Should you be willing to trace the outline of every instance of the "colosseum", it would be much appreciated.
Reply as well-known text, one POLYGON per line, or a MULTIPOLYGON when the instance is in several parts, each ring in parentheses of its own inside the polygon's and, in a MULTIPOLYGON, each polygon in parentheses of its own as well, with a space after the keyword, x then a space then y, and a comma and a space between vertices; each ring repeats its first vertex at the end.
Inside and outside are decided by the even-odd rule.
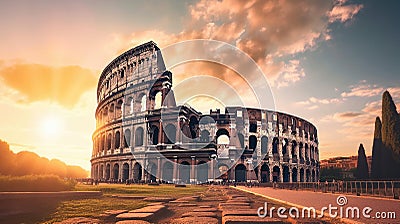
POLYGON ((319 180, 319 156, 317 130, 315 126, 302 118, 268 109, 228 106, 223 110, 210 110, 210 114, 203 114, 188 105, 176 105, 172 87, 172 73, 167 71, 160 49, 152 41, 131 49, 120 55, 105 67, 100 76, 97 89, 96 129, 92 137, 93 145, 91 164, 91 174, 93 179, 103 182, 154 182, 173 183, 236 182, 258 181, 259 183, 274 182, 313 182, 319 180))

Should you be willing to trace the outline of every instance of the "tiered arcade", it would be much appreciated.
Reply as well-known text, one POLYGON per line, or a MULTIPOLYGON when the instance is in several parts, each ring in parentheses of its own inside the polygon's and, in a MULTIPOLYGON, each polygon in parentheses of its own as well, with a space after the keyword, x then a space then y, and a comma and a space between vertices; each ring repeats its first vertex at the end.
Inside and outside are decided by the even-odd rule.
POLYGON ((227 107, 223 113, 217 110, 204 115, 187 105, 176 105, 172 88, 172 73, 166 70, 160 50, 154 42, 148 42, 124 53, 112 61, 103 71, 100 77, 97 90, 96 129, 93 135, 93 146, 91 175, 95 180, 113 182, 150 182, 154 181, 180 183, 202 183, 210 181, 234 181, 241 182, 248 181, 271 182, 311 182, 319 180, 319 156, 317 130, 311 123, 292 115, 258 108, 227 107))

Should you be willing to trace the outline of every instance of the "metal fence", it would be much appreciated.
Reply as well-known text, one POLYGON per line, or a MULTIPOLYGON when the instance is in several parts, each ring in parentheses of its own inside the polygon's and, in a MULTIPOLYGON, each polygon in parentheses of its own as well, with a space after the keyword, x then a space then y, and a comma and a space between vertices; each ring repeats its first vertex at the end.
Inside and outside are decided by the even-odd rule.
POLYGON ((283 189, 300 190, 309 190, 323 192, 341 193, 345 193, 361 195, 366 195, 386 197, 391 197, 399 200, 400 190, 400 181, 337 181, 335 182, 318 182, 296 183, 272 183, 260 184, 260 186, 279 188, 283 189))

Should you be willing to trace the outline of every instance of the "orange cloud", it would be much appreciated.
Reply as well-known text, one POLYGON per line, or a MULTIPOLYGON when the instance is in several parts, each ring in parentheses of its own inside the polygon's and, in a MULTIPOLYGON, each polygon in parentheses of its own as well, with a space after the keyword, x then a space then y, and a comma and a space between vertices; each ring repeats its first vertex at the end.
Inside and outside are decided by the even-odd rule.
POLYGON ((322 1, 318 0, 310 1, 283 1, 255 0, 251 1, 233 0, 214 1, 210 0, 201 0, 189 7, 190 16, 185 21, 185 27, 179 34, 170 34, 157 30, 144 30, 127 36, 117 35, 115 39, 117 48, 119 52, 151 39, 157 42, 161 48, 180 41, 194 39, 212 39, 227 42, 234 45, 249 55, 261 67, 273 86, 283 87, 301 80, 306 75, 297 61, 284 61, 284 57, 303 52, 315 47, 319 41, 326 41, 331 39, 329 24, 337 21, 344 22, 352 19, 361 9, 363 5, 347 5, 346 0, 336 1, 322 1))
POLYGON ((38 64, 25 64, 17 63, 1 69, 0 72, 0 79, 5 85, 17 91, 22 95, 22 100, 19 102, 28 103, 38 101, 48 101, 55 102, 66 107, 73 107, 78 102, 81 95, 86 91, 96 86, 97 78, 91 70, 76 66, 54 67, 38 64))

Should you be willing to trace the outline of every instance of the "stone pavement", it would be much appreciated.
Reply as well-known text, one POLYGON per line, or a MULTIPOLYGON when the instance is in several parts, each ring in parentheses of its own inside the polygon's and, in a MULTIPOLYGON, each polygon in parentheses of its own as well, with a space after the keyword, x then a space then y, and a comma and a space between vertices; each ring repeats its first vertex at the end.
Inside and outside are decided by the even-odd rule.
MULTIPOLYGON (((129 198, 133 200, 142 200, 151 202, 145 207, 129 211, 125 210, 107 210, 93 219, 85 218, 76 218, 64 220, 61 224, 83 223, 126 224, 135 223, 139 224, 154 223, 165 223, 186 224, 197 223, 201 224, 208 223, 212 224, 259 223, 295 223, 300 220, 271 218, 269 217, 262 218, 257 216, 257 209, 264 204, 265 198, 264 198, 229 187, 217 186, 210 186, 206 192, 200 194, 178 198, 156 197, 147 198, 138 196, 133 197, 125 196, 120 197, 129 198)), ((302 222, 325 223, 315 219, 303 219, 302 222)), ((112 196, 117 198, 120 196, 112 196)), ((273 205, 278 205, 270 202, 273 205)))
POLYGON ((349 207, 358 207, 360 210, 360 218, 352 218, 351 214, 346 217, 345 212, 342 217, 349 219, 351 221, 365 223, 400 223, 400 200, 396 199, 392 199, 373 197, 351 195, 345 194, 327 193, 308 191, 300 191, 284 189, 264 188, 255 187, 251 188, 242 186, 236 188, 256 193, 267 197, 265 201, 273 199, 281 200, 281 202, 298 205, 306 207, 313 207, 317 210, 321 210, 322 207, 328 207, 330 204, 339 208, 342 207, 345 209, 349 207), (376 212, 395 212, 397 219, 386 219, 366 218, 362 216, 362 209, 367 206, 373 209, 370 213, 371 217, 375 216, 376 212), (337 200, 339 196, 345 196, 347 200, 346 204, 342 206, 338 205, 337 200))

